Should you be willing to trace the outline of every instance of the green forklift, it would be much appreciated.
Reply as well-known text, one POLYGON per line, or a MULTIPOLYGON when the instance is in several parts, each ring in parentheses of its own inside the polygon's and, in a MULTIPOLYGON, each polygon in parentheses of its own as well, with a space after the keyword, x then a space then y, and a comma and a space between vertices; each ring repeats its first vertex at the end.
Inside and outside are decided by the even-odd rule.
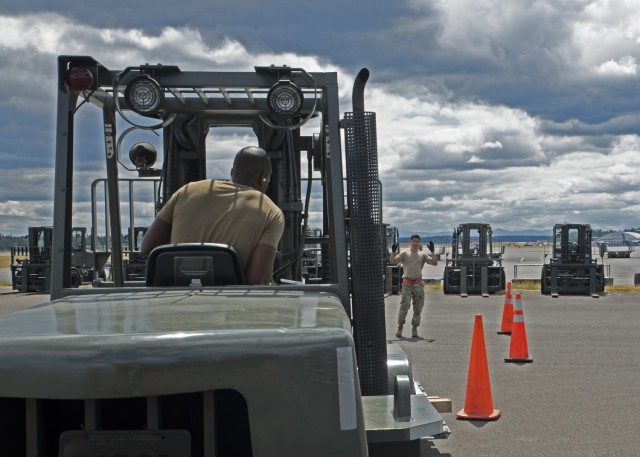
POLYGON ((589 295, 597 297, 604 292, 605 284, 605 268, 603 262, 599 263, 593 253, 591 225, 587 224, 576 224, 564 223, 554 225, 552 251, 547 262, 543 265, 541 273, 541 294, 556 297, 563 295, 589 295))
POLYGON ((249 456, 419 456, 422 438, 446 437, 448 429, 412 372, 410 360, 399 345, 387 343, 384 306, 384 274, 382 203, 378 172, 375 113, 364 110, 364 88, 370 72, 361 69, 353 85, 353 110, 340 115, 337 74, 287 66, 258 66, 245 72, 187 71, 174 65, 144 64, 113 70, 89 56, 59 56, 58 61, 56 149, 51 303, 0 316, 0 422, 2 455, 77 457, 135 455, 176 457, 249 456), (236 272, 242 269, 227 252, 205 244, 199 247, 175 245, 153 258, 149 256, 144 281, 128 280, 123 264, 120 182, 130 132, 147 133, 149 140, 130 146, 129 158, 140 180, 160 181, 156 212, 179 187, 193 180, 227 177, 208 176, 207 161, 216 160, 215 128, 238 129, 253 137, 272 159, 273 173, 267 194, 283 210, 286 226, 279 248, 279 283, 267 286, 245 286, 236 272), (70 282, 75 165, 102 157, 107 188, 106 217, 110 228, 112 277, 107 287, 73 288, 70 282), (310 208, 322 208, 321 236, 310 241, 322 251, 322 273, 318 280, 305 284, 302 269, 310 208), (74 125, 90 109, 101 113, 99 145, 90 157, 76 158, 74 125), (182 285, 183 265, 196 262, 205 270, 201 282, 182 285), (153 143, 156 137, 162 138, 161 155, 153 143), (153 168, 160 155, 161 166, 153 168))

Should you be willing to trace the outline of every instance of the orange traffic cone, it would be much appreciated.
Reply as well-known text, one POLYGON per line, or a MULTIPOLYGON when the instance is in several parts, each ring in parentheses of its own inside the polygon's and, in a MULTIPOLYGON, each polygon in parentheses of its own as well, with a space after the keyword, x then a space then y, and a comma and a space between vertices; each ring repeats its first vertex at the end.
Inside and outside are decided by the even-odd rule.
POLYGON ((511 339, 510 344, 509 357, 505 358, 505 362, 522 363, 528 363, 533 362, 533 359, 529 358, 528 349, 522 303, 521 294, 516 294, 514 314, 513 318, 511 339))
MULTIPOLYGON (((496 333, 510 335, 512 331, 512 327, 513 317, 514 311, 513 298, 511 294, 510 287, 508 287, 504 302, 502 318, 501 329, 496 333)), ((510 283, 507 284, 510 286, 510 283)))
POLYGON ((476 314, 472 342, 467 385, 464 409, 460 410, 455 416, 459 419, 482 420, 497 420, 500 416, 502 411, 493 409, 492 398, 484 338, 482 319, 482 315, 476 314))

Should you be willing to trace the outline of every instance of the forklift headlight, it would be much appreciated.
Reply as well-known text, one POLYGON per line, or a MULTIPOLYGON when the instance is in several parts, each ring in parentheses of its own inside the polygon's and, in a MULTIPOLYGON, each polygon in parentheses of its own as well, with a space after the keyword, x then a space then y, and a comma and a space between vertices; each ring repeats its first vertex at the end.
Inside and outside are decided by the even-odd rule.
POLYGON ((157 150, 152 144, 145 142, 140 142, 135 144, 130 148, 129 155, 130 159, 138 171, 139 170, 145 170, 150 168, 156 162, 157 156, 157 150))
POLYGON ((164 102, 164 92, 157 81, 147 75, 142 75, 133 79, 127 86, 125 93, 125 99, 129 107, 135 112, 144 116, 151 116, 158 112, 164 102))
POLYGON ((304 97, 302 91, 299 87, 290 81, 286 80, 282 80, 271 87, 267 95, 267 104, 270 112, 279 117, 285 119, 292 118, 301 112, 304 97))

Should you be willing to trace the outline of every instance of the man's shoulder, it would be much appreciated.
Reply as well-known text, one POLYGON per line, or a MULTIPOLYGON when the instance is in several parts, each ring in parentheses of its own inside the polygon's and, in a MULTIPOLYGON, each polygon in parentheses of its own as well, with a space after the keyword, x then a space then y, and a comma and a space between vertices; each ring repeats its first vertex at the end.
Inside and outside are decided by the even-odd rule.
POLYGON ((268 202, 270 209, 271 212, 275 215, 276 219, 284 225, 284 216, 283 212, 278 205, 265 194, 264 193, 264 197, 267 202, 268 202))
POLYGON ((191 194, 190 193, 205 191, 211 188, 216 186, 218 180, 205 179, 205 180, 192 181, 185 184, 176 191, 178 192, 191 194))
POLYGON ((179 190, 189 194, 198 193, 223 192, 232 192, 236 193, 241 192, 254 192, 259 193, 258 191, 248 186, 237 184, 229 180, 219 179, 203 179, 205 180, 193 181, 186 184, 179 190))

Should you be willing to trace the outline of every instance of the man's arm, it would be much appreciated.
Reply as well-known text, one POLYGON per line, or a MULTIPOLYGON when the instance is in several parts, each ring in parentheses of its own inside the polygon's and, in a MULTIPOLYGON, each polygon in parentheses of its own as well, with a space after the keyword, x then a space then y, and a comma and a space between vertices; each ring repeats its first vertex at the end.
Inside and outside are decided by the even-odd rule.
POLYGON ((427 257, 428 258, 427 263, 433 266, 436 266, 438 263, 437 256, 435 253, 431 252, 427 257))
POLYGON ((276 251, 274 247, 264 244, 258 244, 254 249, 248 261, 245 271, 247 283, 250 285, 259 285, 268 284, 272 281, 273 269, 276 251))
POLYGON ((436 266, 438 262, 437 260, 437 256, 435 253, 435 246, 433 242, 434 241, 429 241, 428 246, 428 248, 430 252, 428 256, 427 257, 427 263, 431 265, 436 266))
POLYGON ((160 218, 156 217, 146 232, 141 244, 141 254, 146 256, 157 246, 170 243, 171 237, 172 224, 166 222, 160 218))
POLYGON ((388 260, 389 264, 393 265, 397 265, 398 264, 400 260, 397 255, 397 253, 399 245, 398 243, 393 243, 391 248, 391 252, 388 260))
POLYGON ((400 260, 395 251, 392 251, 389 258, 389 264, 393 265, 397 265, 398 264, 400 260))

